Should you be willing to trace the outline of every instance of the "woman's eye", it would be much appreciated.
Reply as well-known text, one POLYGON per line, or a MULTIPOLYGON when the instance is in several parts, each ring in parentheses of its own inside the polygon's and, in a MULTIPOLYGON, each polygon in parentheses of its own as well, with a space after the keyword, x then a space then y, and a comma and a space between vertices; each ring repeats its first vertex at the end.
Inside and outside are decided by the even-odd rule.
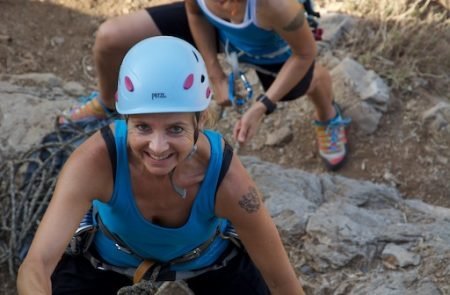
POLYGON ((177 134, 181 133, 184 129, 182 127, 178 126, 174 126, 170 128, 170 132, 176 134, 177 134))
POLYGON ((139 124, 135 126, 137 130, 141 131, 145 131, 149 130, 149 129, 148 125, 140 124, 139 124))

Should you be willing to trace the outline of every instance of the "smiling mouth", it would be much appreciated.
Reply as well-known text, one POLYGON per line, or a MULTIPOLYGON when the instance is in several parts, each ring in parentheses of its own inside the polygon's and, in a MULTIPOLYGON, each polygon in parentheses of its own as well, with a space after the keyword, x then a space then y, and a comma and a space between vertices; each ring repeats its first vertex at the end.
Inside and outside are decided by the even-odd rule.
POLYGON ((144 153, 149 157, 154 160, 161 161, 167 159, 173 155, 171 154, 160 156, 154 155, 147 152, 144 153))

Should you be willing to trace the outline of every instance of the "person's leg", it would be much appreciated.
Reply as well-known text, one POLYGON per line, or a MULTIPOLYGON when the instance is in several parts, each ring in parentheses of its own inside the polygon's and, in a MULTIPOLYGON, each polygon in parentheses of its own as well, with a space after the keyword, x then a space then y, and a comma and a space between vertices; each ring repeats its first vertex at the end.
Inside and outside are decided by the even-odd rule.
POLYGON ((336 111, 333 105, 333 101, 332 82, 331 77, 329 73, 323 66, 316 64, 315 67, 312 80, 310 85, 306 93, 308 97, 314 105, 316 110, 315 119, 319 121, 327 121, 334 118, 336 115, 336 111))
POLYGON ((155 36, 166 35, 178 37, 187 41, 193 44, 194 42, 190 32, 185 11, 184 2, 178 2, 165 5, 151 7, 145 10, 142 10, 110 19, 101 24, 97 32, 93 50, 94 61, 98 80, 99 94, 91 98, 86 103, 76 107, 66 112, 60 117, 59 122, 63 124, 69 121, 88 121, 100 119, 104 119, 114 112, 115 106, 115 94, 117 89, 118 75, 121 62, 127 51, 134 45, 143 39, 155 36))
POLYGON ((114 272, 97 270, 82 256, 72 256, 64 255, 55 270, 51 278, 52 282, 52 295, 77 295, 84 294, 115 295, 120 288, 132 284, 132 281, 127 277, 114 272))
POLYGON ((329 170, 335 171, 340 168, 344 163, 348 154, 348 141, 346 131, 346 126, 350 123, 350 119, 343 118, 339 106, 335 103, 332 88, 332 80, 328 70, 317 64, 311 84, 307 92, 308 97, 314 105, 316 111, 314 124, 315 128, 318 148, 320 156, 329 170))
MULTIPOLYGON (((315 120, 314 122, 318 144, 319 154, 324 161, 327 167, 331 170, 336 170, 341 167, 345 160, 348 153, 348 149, 346 133, 346 127, 351 120, 342 118, 339 107, 334 101, 332 86, 332 79, 327 69, 320 65, 313 64, 303 78, 282 100, 287 101, 296 99, 306 94, 315 107, 315 120)), ((274 75, 270 75, 257 72, 264 89, 268 89, 275 78, 274 75)), ((276 65, 262 66, 263 69, 276 74, 283 65, 281 64, 276 65)))
MULTIPOLYGON (((312 83, 316 65, 313 63, 308 70, 301 81, 280 100, 284 101, 288 101, 297 99, 306 94, 312 83)), ((274 64, 260 65, 256 66, 256 72, 261 83, 264 89, 268 89, 271 85, 275 79, 277 74, 280 70, 284 63, 274 64)))
POLYGON ((209 272, 186 281, 190 289, 197 295, 207 295, 211 294, 220 295, 226 295, 230 294, 237 295, 268 295, 270 292, 262 276, 251 260, 246 252, 242 251, 231 260, 228 265, 223 268, 209 272))
POLYGON ((140 11, 110 19, 103 23, 97 31, 93 52, 98 82, 100 97, 105 106, 114 110, 114 96, 116 91, 119 68, 123 58, 127 51, 136 43, 148 37, 161 35, 160 31, 146 10, 140 10, 140 11))
POLYGON ((101 99, 108 108, 114 109, 114 96, 116 91, 118 74, 121 61, 128 50, 135 44, 145 38, 162 35, 168 35, 178 37, 184 39, 189 42, 193 43, 188 24, 183 2, 153 7, 127 15, 121 16, 108 20, 99 27, 97 34, 93 51, 98 80, 101 99))

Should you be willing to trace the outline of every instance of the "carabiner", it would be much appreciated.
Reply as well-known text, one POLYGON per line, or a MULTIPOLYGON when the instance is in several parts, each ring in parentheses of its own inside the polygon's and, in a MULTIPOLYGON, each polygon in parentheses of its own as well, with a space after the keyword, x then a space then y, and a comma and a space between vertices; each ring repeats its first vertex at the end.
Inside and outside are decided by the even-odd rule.
POLYGON ((239 76, 236 78, 233 70, 229 75, 229 98, 232 104, 236 109, 239 113, 243 113, 248 107, 247 103, 248 104, 252 98, 253 94, 253 90, 251 85, 248 80, 245 74, 241 71, 238 72, 239 76), (236 95, 236 87, 235 83, 238 78, 240 79, 246 92, 246 97, 241 97, 236 95))

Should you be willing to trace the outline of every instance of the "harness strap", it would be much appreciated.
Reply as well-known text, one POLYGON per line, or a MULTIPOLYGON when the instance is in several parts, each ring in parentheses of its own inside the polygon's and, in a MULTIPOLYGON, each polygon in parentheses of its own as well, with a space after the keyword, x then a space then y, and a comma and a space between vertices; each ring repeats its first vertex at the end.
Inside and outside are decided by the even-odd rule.
POLYGON ((262 58, 272 59, 284 54, 290 50, 290 49, 289 45, 286 45, 275 50, 271 52, 257 55, 249 53, 243 50, 238 48, 233 45, 233 48, 236 50, 230 52, 230 43, 228 39, 225 42, 224 49, 226 58, 228 62, 229 62, 231 67, 236 66, 236 62, 232 61, 233 62, 230 62, 230 58, 234 59, 238 59, 243 55, 245 55, 251 58, 258 59, 264 59, 262 58), (234 52, 235 58, 233 55, 234 52))
POLYGON ((220 261, 219 262, 207 267, 195 270, 180 271, 176 271, 170 270, 170 268, 166 266, 163 266, 159 269, 150 270, 144 277, 143 280, 158 281, 170 281, 183 280, 195 277, 209 271, 216 270, 220 269, 228 265, 229 261, 239 254, 240 249, 233 247, 229 252, 224 254, 216 261, 220 261))
MULTIPOLYGON (((141 270, 146 272, 141 273, 137 276, 141 276, 140 280, 144 279, 153 282, 184 280, 195 277, 209 271, 220 269, 228 265, 228 264, 239 252, 238 248, 234 247, 227 253, 224 253, 218 260, 219 262, 207 267, 190 271, 175 271, 171 270, 168 264, 161 265, 155 263, 151 265, 146 269, 143 265, 141 270)), ((137 270, 136 268, 131 268, 119 267, 106 263, 88 251, 83 255, 91 264, 96 269, 106 271, 112 271, 133 278, 133 283, 139 282, 134 280, 137 270)))
POLYGON ((146 273, 148 272, 151 267, 155 265, 156 262, 151 260, 145 259, 147 260, 143 260, 136 269, 134 274, 133 277, 133 283, 135 284, 141 281, 146 273))
MULTIPOLYGON (((161 263, 151 260, 152 264, 147 267, 145 262, 140 271, 143 271, 143 273, 140 278, 151 268, 153 264, 163 265, 172 266, 170 265, 178 264, 190 261, 199 257, 203 251, 207 249, 218 236, 221 236, 221 232, 219 226, 218 226, 214 234, 207 240, 189 252, 179 257, 173 259, 166 263, 161 264, 161 263)), ((140 256, 130 249, 122 239, 109 231, 102 221, 100 215, 94 212, 97 222, 99 230, 107 237, 114 242, 118 250, 122 251, 128 254, 136 256, 144 260, 142 262, 150 261, 140 256)), ((142 266, 140 265, 138 269, 142 266)), ((133 273, 133 278, 135 275, 133 273)))
POLYGON ((220 236, 221 231, 220 230, 220 225, 219 225, 216 230, 216 231, 213 236, 194 249, 190 251, 190 252, 172 260, 168 262, 171 265, 182 263, 190 261, 199 257, 203 251, 207 249, 218 236, 220 236))
POLYGON ((225 139, 225 142, 223 154, 222 164, 218 180, 217 182, 216 193, 227 172, 229 169, 233 155, 233 149, 231 145, 225 139))
POLYGON ((94 218, 97 222, 98 228, 105 236, 114 242, 117 249, 128 254, 133 255, 139 258, 144 259, 144 257, 140 256, 131 249, 118 235, 113 233, 106 227, 97 211, 95 210, 94 214, 94 218))
POLYGON ((129 277, 133 277, 134 274, 136 269, 135 268, 131 268, 119 267, 106 263, 92 254, 92 250, 90 250, 85 253, 84 252, 84 257, 89 261, 94 268, 99 270, 106 271, 113 271, 118 273, 129 277))
POLYGON ((115 180, 116 176, 117 159, 116 154, 117 153, 115 145, 115 141, 114 136, 111 129, 109 125, 105 125, 107 126, 102 127, 100 131, 103 138, 106 144, 110 158, 111 164, 112 166, 113 180, 115 180))

